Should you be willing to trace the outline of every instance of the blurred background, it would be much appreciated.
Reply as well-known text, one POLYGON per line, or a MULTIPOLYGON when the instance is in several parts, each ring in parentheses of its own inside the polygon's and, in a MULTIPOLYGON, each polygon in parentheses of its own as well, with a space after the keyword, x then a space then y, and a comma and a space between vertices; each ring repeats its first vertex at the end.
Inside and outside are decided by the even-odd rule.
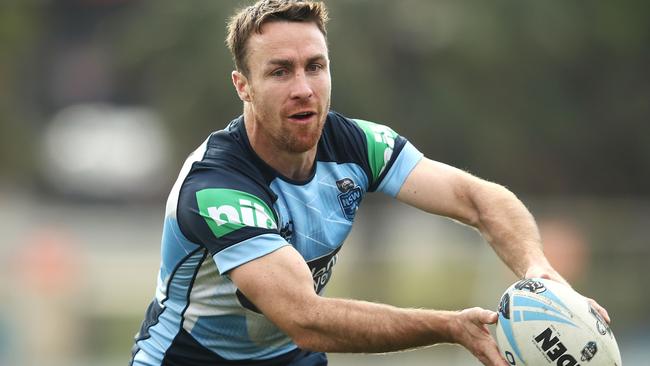
MULTIPOLYGON (((165 198, 185 157, 213 130, 223 128, 242 108, 230 82, 231 61, 223 40, 225 21, 234 9, 250 2, 205 0, 4 0, 0 5, 0 264, 0 365, 126 365, 135 332, 154 293, 165 198)), ((643 287, 650 277, 650 4, 642 0, 601 1, 331 0, 329 35, 332 63, 333 109, 350 116, 389 124, 428 156, 505 185, 519 195, 538 219, 549 258, 581 293, 595 298, 610 311, 625 365, 646 365, 650 356, 650 293, 643 287)), ((376 194, 364 201, 354 229, 342 251, 328 295, 384 302, 400 306, 452 309, 479 306, 495 309, 503 290, 515 280, 476 232, 447 220, 427 215, 376 194)), ((478 365, 459 347, 440 346, 412 352, 374 356, 331 355, 333 365, 478 365)))

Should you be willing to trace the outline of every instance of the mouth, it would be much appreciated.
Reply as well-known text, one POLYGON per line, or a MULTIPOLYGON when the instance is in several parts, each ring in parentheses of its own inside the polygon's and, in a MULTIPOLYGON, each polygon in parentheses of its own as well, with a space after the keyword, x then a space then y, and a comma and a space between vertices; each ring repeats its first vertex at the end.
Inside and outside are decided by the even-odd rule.
POLYGON ((304 122, 308 121, 313 117, 317 114, 316 113, 312 111, 304 111, 302 112, 296 113, 289 116, 289 119, 299 122, 304 122))

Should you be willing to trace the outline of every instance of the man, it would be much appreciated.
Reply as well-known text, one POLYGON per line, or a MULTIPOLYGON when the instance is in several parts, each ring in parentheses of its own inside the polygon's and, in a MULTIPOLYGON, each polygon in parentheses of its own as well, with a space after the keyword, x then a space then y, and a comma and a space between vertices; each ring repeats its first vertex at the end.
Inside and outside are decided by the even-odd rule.
POLYGON ((368 192, 381 191, 415 207, 477 227, 505 263, 520 277, 545 277, 565 282, 544 258, 535 221, 520 201, 504 187, 478 179, 460 170, 422 157, 414 146, 386 126, 345 117, 330 110, 331 81, 325 25, 328 17, 323 3, 285 0, 263 0, 239 12, 229 21, 227 42, 237 64, 231 80, 244 106, 243 115, 212 135, 187 159, 169 197, 162 241, 162 258, 156 297, 149 307, 133 351, 132 365, 327 365, 326 352, 387 352, 451 341, 465 347, 486 365, 506 365, 485 325, 496 323, 497 314, 477 307, 457 312, 398 308, 387 305, 319 296, 329 279, 340 247, 349 232, 361 199, 368 192))

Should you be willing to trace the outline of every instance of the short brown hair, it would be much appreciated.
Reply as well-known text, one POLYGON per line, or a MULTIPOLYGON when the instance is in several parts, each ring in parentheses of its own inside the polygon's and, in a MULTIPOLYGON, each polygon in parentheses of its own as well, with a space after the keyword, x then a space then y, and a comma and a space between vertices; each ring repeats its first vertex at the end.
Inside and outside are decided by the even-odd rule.
POLYGON ((226 40, 227 45, 232 54, 237 70, 247 75, 249 71, 246 62, 246 44, 248 40, 253 32, 261 33, 261 27, 266 23, 274 21, 311 22, 315 23, 323 35, 327 37, 326 25, 328 18, 328 14, 327 9, 324 3, 320 2, 297 0, 261 0, 253 5, 239 10, 234 16, 230 18, 227 27, 228 30, 226 40))

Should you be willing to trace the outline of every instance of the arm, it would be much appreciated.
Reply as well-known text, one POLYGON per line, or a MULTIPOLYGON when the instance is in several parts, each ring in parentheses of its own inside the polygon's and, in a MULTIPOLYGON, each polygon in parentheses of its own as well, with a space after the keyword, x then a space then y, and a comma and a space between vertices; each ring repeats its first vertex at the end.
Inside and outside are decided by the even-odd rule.
POLYGON ((567 283, 550 265, 543 253, 540 235, 533 217, 519 199, 511 192, 502 186, 480 179, 454 167, 423 158, 408 176, 397 197, 401 201, 430 213, 449 217, 476 228, 490 244, 497 254, 518 277, 546 277, 563 283, 567 283))
POLYGON ((398 308, 387 305, 353 300, 320 297, 314 292, 311 274, 304 260, 294 248, 285 246, 265 256, 242 265, 232 270, 230 276, 239 289, 275 324, 293 339, 298 346, 305 349, 324 352, 387 352, 447 342, 459 343, 465 346, 486 365, 507 365, 501 358, 485 324, 496 323, 496 312, 476 308, 455 312, 398 308))
MULTIPOLYGON (((483 180, 461 170, 442 163, 423 158, 409 175, 397 196, 399 200, 430 213, 449 217, 477 228, 507 266, 518 276, 524 278, 546 278, 570 285, 550 264, 543 253, 541 238, 534 218, 518 198, 503 186, 483 180)), ((610 318, 606 310, 592 299, 587 298, 592 305, 609 324, 610 318)))

